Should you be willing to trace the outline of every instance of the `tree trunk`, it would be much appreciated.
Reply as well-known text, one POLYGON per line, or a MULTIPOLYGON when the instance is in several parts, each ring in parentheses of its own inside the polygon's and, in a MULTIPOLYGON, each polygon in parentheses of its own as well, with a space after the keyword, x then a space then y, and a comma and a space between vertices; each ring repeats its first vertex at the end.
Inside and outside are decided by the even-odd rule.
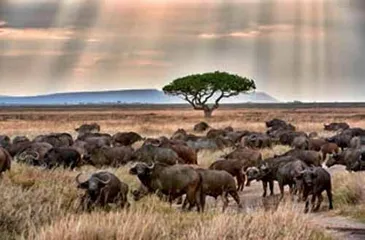
POLYGON ((207 118, 211 118, 212 116, 212 114, 214 110, 212 109, 207 108, 205 109, 204 110, 204 117, 207 118))

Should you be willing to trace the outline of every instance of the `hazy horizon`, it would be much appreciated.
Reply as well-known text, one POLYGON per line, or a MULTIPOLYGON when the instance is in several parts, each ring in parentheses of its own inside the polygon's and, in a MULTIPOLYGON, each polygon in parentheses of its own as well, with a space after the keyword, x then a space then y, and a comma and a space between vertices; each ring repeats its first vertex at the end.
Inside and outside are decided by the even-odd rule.
POLYGON ((70 92, 133 89, 160 89, 175 78, 191 74, 218 70, 234 73, 252 78, 256 81, 257 91, 264 92, 282 101, 291 101, 295 100, 312 102, 335 101, 365 101, 365 95, 361 92, 365 85, 365 27, 365 8, 362 0, 235 0, 228 1, 212 0, 199 1, 165 0, 108 0, 104 1, 94 0, 0 0, 0 95, 20 96, 70 92))

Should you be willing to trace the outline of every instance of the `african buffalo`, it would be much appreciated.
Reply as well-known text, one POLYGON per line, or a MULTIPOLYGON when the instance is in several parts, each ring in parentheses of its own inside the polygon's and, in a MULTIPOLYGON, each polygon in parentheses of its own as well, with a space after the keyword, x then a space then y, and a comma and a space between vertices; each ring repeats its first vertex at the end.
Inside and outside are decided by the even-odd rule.
POLYGON ((242 147, 261 148, 271 148, 272 144, 272 140, 271 139, 268 135, 260 133, 252 133, 252 134, 244 136, 241 140, 241 145, 242 147))
POLYGON ((342 165, 346 166, 346 170, 350 170, 353 163, 360 159, 361 155, 363 151, 362 149, 353 149, 349 148, 338 154, 333 154, 331 158, 330 157, 326 163, 327 168, 328 167, 330 167, 334 165, 342 165))
POLYGON ((292 143, 291 146, 296 149, 303 150, 308 150, 309 146, 309 139, 305 136, 298 136, 294 138, 292 143))
POLYGON ((114 134, 112 138, 113 146, 130 146, 139 141, 142 141, 143 139, 138 133, 132 132, 119 132, 115 134, 114 134))
POLYGON ((83 189, 87 191, 81 199, 81 203, 80 207, 85 210, 91 210, 92 207, 103 207, 110 203, 114 203, 121 206, 122 208, 129 207, 129 203, 127 197, 129 190, 128 185, 120 181, 113 173, 103 171, 92 174, 89 179, 83 182, 80 182, 79 178, 81 174, 77 175, 76 180, 79 189, 83 189))
POLYGON ((17 156, 17 158, 20 162, 27 163, 32 165, 37 166, 43 165, 44 161, 44 157, 49 150, 53 148, 54 147, 50 144, 45 142, 33 142, 17 156))
POLYGON ((324 130, 327 131, 332 131, 345 130, 351 127, 346 123, 344 122, 338 122, 340 123, 333 122, 335 123, 325 124, 324 125, 324 130))
POLYGON ((309 141, 308 150, 319 151, 321 151, 322 146, 323 146, 327 143, 326 140, 320 138, 316 138, 314 139, 310 138, 309 141))
POLYGON ((12 144, 8 145, 6 148, 12 157, 14 157, 19 154, 23 152, 25 149, 29 148, 32 144, 32 143, 29 139, 25 138, 17 138, 17 137, 13 140, 12 144))
POLYGON ((80 134, 87 133, 93 133, 100 132, 100 125, 96 123, 91 123, 93 124, 84 124, 74 130, 80 134))
POLYGON ((356 148, 360 148, 365 146, 365 136, 355 136, 357 137, 353 137, 350 142, 350 147, 355 149, 356 148))
POLYGON ((37 136, 34 140, 33 138, 33 142, 45 142, 50 144, 54 147, 67 147, 72 146, 73 142, 73 139, 71 135, 67 133, 51 133, 53 134, 43 135, 37 136))
POLYGON ((211 127, 205 122, 201 122, 197 124, 196 124, 193 129, 195 132, 203 132, 207 130, 207 129, 211 127))
POLYGON ((326 141, 332 143, 336 143, 341 149, 342 150, 349 147, 350 145, 351 140, 353 137, 353 136, 349 134, 345 134, 341 133, 331 137, 327 138, 326 141))
POLYGON ((201 201, 203 197, 202 188, 202 177, 196 170, 189 166, 185 165, 172 165, 174 166, 158 163, 153 163, 152 165, 148 165, 145 163, 138 163, 130 169, 129 173, 137 176, 143 185, 147 187, 149 193, 160 193, 168 197, 170 204, 172 204, 173 200, 186 194, 187 200, 191 206, 196 204, 198 211, 204 211, 203 201, 201 201))
POLYGON ((164 148, 151 145, 145 145, 138 149, 134 152, 131 160, 133 161, 149 163, 155 162, 164 163, 169 165, 173 165, 177 163, 183 163, 183 161, 178 155, 176 152, 169 148, 164 148))
POLYGON ((328 143, 324 144, 321 148, 322 156, 322 158, 324 162, 327 158, 327 155, 330 154, 330 155, 334 154, 338 154, 339 152, 339 148, 337 144, 335 143, 328 143))
MULTIPOLYGON (((239 208, 241 208, 240 198, 237 192, 236 183, 234 179, 230 174, 225 171, 219 171, 215 170, 203 169, 200 168, 195 170, 202 176, 203 183, 202 188, 203 197, 202 200, 204 206, 205 200, 205 196, 209 196, 213 197, 217 200, 218 197, 221 196, 223 201, 223 207, 222 211, 224 212, 227 207, 229 202, 228 195, 231 195, 238 205, 239 208)), ((185 200, 183 207, 187 204, 185 200)))
POLYGON ((94 148, 87 154, 84 157, 85 162, 90 163, 91 165, 99 167, 106 166, 118 167, 124 165, 129 162, 131 161, 133 154, 133 150, 132 148, 128 146, 124 146, 114 147, 103 146, 103 147, 94 148))
POLYGON ((308 167, 303 161, 299 160, 294 160, 296 161, 291 161, 279 167, 278 169, 276 178, 279 184, 279 186, 281 194, 281 200, 284 196, 284 187, 285 185, 289 185, 290 189, 290 194, 292 195, 296 193, 297 192, 301 193, 302 191, 301 187, 302 187, 296 180, 296 179, 300 174, 300 172, 304 171, 308 167))
POLYGON ((245 178, 245 176, 243 172, 244 165, 244 161, 239 160, 235 159, 229 159, 225 160, 218 160, 213 163, 209 166, 209 169, 214 170, 222 170, 227 172, 237 179, 237 190, 241 192, 244 188, 245 178))
POLYGON ((80 166, 81 164, 81 157, 80 153, 76 150, 70 147, 57 147, 55 148, 51 148, 44 156, 44 163, 47 168, 50 169, 61 166, 65 167, 63 168, 68 168, 73 169, 80 166))
POLYGON ((312 197, 311 201, 312 207, 312 211, 318 211, 323 200, 322 192, 326 190, 329 203, 329 210, 333 209, 332 197, 332 193, 331 188, 332 190, 331 178, 330 174, 324 169, 320 167, 314 167, 316 168, 307 169, 303 171, 297 176, 297 180, 302 181, 303 187, 303 197, 306 201, 305 210, 306 214, 309 210, 309 201, 308 197, 311 193, 312 197), (318 200, 317 204, 318 205, 314 206, 317 198, 318 200))
POLYGON ((21 142, 30 142, 29 138, 25 136, 17 136, 13 139, 12 144, 15 144, 21 142))
POLYGON ((295 138, 300 136, 307 137, 307 134, 304 132, 286 131, 285 131, 281 133, 278 140, 282 145, 286 145, 290 146, 292 145, 295 138))
POLYGON ((11 156, 5 148, 1 147, 0 148, 0 179, 1 177, 3 172, 4 172, 11 169, 12 156, 11 158, 11 156))
MULTIPOLYGON (((237 149, 230 153, 224 156, 222 156, 226 159, 236 159, 240 160, 244 162, 243 170, 245 171, 248 169, 247 168, 256 166, 260 164, 262 160, 262 155, 259 151, 248 148, 237 148, 237 149)), ((246 186, 250 186, 250 181, 247 180, 246 186)))
POLYGON ((296 158, 302 161, 309 166, 321 166, 322 161, 322 157, 320 153, 315 151, 308 150, 304 150, 294 149, 293 150, 289 150, 289 151, 279 156, 280 157, 287 156, 291 156, 296 158))
POLYGON ((260 181, 261 179, 263 186, 263 197, 266 197, 268 184, 269 184, 270 192, 271 195, 274 195, 274 181, 277 181, 277 173, 279 168, 287 163, 296 161, 297 159, 291 156, 284 156, 280 157, 277 157, 266 159, 260 164, 258 168, 256 167, 249 168, 246 172, 249 181, 255 180, 260 181))

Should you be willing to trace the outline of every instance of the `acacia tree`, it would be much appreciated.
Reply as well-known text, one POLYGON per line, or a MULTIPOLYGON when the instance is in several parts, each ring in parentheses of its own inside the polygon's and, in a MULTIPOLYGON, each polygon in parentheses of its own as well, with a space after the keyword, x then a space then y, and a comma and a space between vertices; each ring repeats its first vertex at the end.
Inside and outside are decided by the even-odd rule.
POLYGON ((255 90, 256 88, 255 82, 251 79, 223 72, 215 71, 217 72, 190 75, 185 77, 179 78, 167 85, 163 89, 164 93, 173 96, 178 96, 187 101, 196 110, 200 110, 204 111, 205 117, 211 117, 214 110, 218 109, 220 101, 224 98, 227 98, 251 91, 255 90))

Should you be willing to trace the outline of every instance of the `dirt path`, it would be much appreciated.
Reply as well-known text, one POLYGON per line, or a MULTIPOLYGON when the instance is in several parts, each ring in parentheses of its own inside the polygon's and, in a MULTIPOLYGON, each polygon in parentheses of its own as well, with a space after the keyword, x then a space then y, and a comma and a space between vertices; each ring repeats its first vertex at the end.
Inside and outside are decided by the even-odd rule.
MULTIPOLYGON (((361 240, 365 239, 365 224, 356 221, 352 219, 340 216, 333 216, 326 210, 327 206, 325 201, 322 206, 324 210, 318 213, 311 213, 308 215, 311 221, 313 221, 316 225, 320 226, 330 232, 333 237, 340 239, 357 240, 361 240)), ((242 203, 244 207, 244 211, 249 212, 253 211, 258 208, 271 209, 276 209, 280 203, 278 194, 279 190, 276 182, 275 185, 275 196, 271 196, 266 198, 261 198, 262 192, 262 186, 261 182, 252 182, 250 187, 245 187, 244 191, 240 194, 242 203)), ((330 169, 331 174, 337 172, 346 171, 341 167, 335 167, 330 169)), ((299 204, 298 202, 298 209, 304 210, 304 203, 299 204)), ((236 206, 232 202, 230 205, 233 212, 236 206)))

